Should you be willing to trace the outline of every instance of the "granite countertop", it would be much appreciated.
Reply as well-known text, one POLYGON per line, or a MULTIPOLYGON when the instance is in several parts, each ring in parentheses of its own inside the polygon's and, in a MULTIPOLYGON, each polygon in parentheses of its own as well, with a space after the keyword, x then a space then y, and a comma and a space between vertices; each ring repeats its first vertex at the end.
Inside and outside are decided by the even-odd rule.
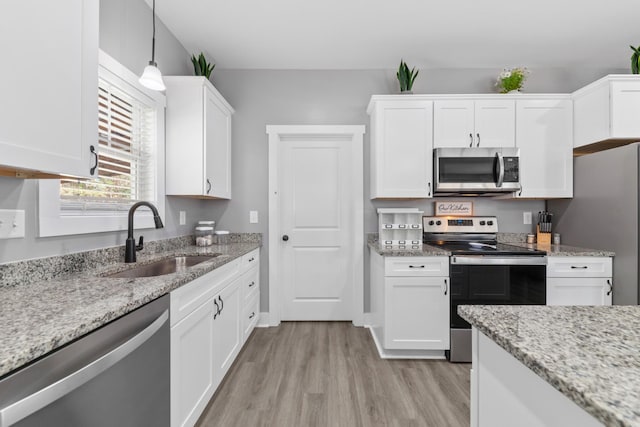
MULTIPOLYGON (((3 306, 0 315, 0 377, 5 374, 177 288, 259 247, 260 241, 198 247, 189 245, 150 254, 138 253, 138 262, 134 265, 117 262, 111 262, 53 278, 46 277, 46 259, 34 260, 33 265, 38 265, 42 272, 41 279, 0 287, 0 300, 3 306), (175 256, 205 255, 219 252, 220 256, 193 266, 184 271, 161 276, 141 278, 109 278, 104 275, 175 256)), ((29 262, 19 262, 11 273, 17 278, 20 269, 29 268, 29 262)), ((82 258, 82 254, 73 254, 72 259, 82 258)), ((24 271, 22 277, 29 277, 30 272, 24 271)))
POLYGON ((571 257, 583 257, 587 256, 598 257, 614 257, 616 252, 604 250, 583 248, 565 245, 543 244, 530 244, 519 242, 508 242, 512 245, 546 251, 548 257, 564 256, 571 257))
POLYGON ((546 381, 607 426, 640 426, 640 306, 459 306, 458 313, 466 320, 546 381))
POLYGON ((398 248, 386 249, 376 241, 369 240, 368 245, 370 248, 382 256, 397 257, 411 257, 434 256, 450 256, 451 252, 432 246, 425 244, 421 244, 419 249, 400 249, 398 248))

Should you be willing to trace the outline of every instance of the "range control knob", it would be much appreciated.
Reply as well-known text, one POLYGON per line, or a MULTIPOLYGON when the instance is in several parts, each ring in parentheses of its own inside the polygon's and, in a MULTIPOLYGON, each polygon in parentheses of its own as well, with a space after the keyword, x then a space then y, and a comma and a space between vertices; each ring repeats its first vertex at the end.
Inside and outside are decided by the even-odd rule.
POLYGON ((442 224, 443 223, 439 220, 437 220, 436 222, 436 226, 437 224, 438 226, 442 224))
POLYGON ((487 221, 487 225, 492 226, 493 225, 493 221, 487 221))
POLYGON ((479 224, 480 225, 482 226, 485 225, 485 221, 480 221, 479 224))
POLYGON ((431 219, 428 223, 428 225, 433 226, 434 225, 434 221, 432 220, 431 219))

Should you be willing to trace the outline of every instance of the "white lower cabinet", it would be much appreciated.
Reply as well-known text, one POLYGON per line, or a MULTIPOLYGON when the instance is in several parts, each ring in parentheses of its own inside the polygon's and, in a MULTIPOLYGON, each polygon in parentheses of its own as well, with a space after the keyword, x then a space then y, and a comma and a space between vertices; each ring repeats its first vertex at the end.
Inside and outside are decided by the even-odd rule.
POLYGON ((444 358, 444 350, 449 350, 449 316, 450 310, 449 257, 384 257, 372 250, 370 254, 371 265, 371 330, 381 357, 392 358, 444 358))
POLYGON ((547 305, 611 305, 613 294, 612 257, 549 257, 547 267, 547 305))
POLYGON ((259 317, 259 250, 257 249, 171 292, 171 427, 191 426, 195 424, 256 325, 259 317))
POLYGON ((449 348, 449 316, 448 277, 386 277, 385 282, 385 322, 384 347, 390 349, 445 350, 449 348))

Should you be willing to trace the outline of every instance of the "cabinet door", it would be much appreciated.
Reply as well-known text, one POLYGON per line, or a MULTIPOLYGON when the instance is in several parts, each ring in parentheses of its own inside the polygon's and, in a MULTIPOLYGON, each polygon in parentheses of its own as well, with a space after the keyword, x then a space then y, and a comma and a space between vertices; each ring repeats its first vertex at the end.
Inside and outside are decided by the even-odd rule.
POLYGON ((475 103, 475 147, 515 147, 515 100, 477 100, 475 103))
POLYGON ((547 278, 547 305, 612 305, 613 284, 611 278, 547 278))
POLYGON ((98 0, 72 0, 61 2, 38 0, 4 3, 0 15, 0 50, 3 64, 0 82, 0 169, 9 172, 24 169, 54 174, 65 174, 82 177, 91 177, 90 170, 96 159, 89 151, 92 144, 97 150, 98 134, 98 0))
POLYGON ((448 278, 442 277, 386 277, 385 282, 385 322, 384 347, 388 349, 397 349, 444 350, 449 349, 449 289, 448 278))
POLYGON ((226 199, 231 199, 231 116, 225 107, 206 86, 203 90, 205 91, 205 142, 204 153, 205 159, 204 194, 209 196, 226 199))
POLYGON ((640 111, 640 81, 615 81, 611 83, 611 137, 618 138, 629 138, 640 137, 640 121, 638 118, 638 111, 640 111))
POLYGON ((215 390, 214 377, 214 342, 213 317, 215 312, 213 303, 210 299, 181 321, 171 328, 171 423, 173 427, 194 425, 215 390))
POLYGON ((522 100, 516 102, 516 145, 520 150, 520 174, 522 190, 517 193, 517 197, 528 198, 560 198, 573 196, 573 152, 572 129, 572 106, 570 100, 522 100))
POLYGON ((240 280, 237 279, 219 293, 215 298, 220 309, 214 320, 214 351, 213 355, 214 369, 215 387, 218 386, 239 352, 242 344, 241 337, 241 291, 240 280))
POLYGON ((433 105, 432 101, 408 101, 382 101, 377 103, 371 118, 372 137, 371 164, 371 198, 427 198, 432 196, 432 121, 433 105))
POLYGON ((460 147, 461 148, 475 146, 476 142, 474 132, 475 127, 474 122, 474 100, 457 100, 445 101, 434 101, 434 133, 433 144, 434 148, 460 147))

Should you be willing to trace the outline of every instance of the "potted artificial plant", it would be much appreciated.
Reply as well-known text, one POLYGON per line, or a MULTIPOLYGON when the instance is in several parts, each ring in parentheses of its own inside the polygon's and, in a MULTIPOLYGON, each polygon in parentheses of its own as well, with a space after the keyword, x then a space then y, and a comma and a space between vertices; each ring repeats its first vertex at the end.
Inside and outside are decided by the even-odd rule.
POLYGON ((210 79, 211 74, 214 68, 215 68, 215 64, 211 64, 207 62, 205 57, 203 53, 200 53, 199 58, 192 54, 191 58, 194 68, 194 72, 196 76, 204 76, 208 79, 210 79))
POLYGON ((510 69, 504 69, 499 75, 496 82, 496 87, 498 87, 501 93, 519 93, 526 79, 529 72, 527 68, 521 67, 510 69))
POLYGON ((631 68, 632 74, 640 74, 640 47, 639 45, 637 49, 632 46, 629 47, 632 49, 633 53, 631 57, 631 68))
POLYGON ((397 78, 399 82, 400 86, 401 93, 408 94, 412 94, 412 87, 415 80, 419 72, 420 71, 414 68, 410 70, 407 64, 402 60, 401 61, 397 74, 397 78))

